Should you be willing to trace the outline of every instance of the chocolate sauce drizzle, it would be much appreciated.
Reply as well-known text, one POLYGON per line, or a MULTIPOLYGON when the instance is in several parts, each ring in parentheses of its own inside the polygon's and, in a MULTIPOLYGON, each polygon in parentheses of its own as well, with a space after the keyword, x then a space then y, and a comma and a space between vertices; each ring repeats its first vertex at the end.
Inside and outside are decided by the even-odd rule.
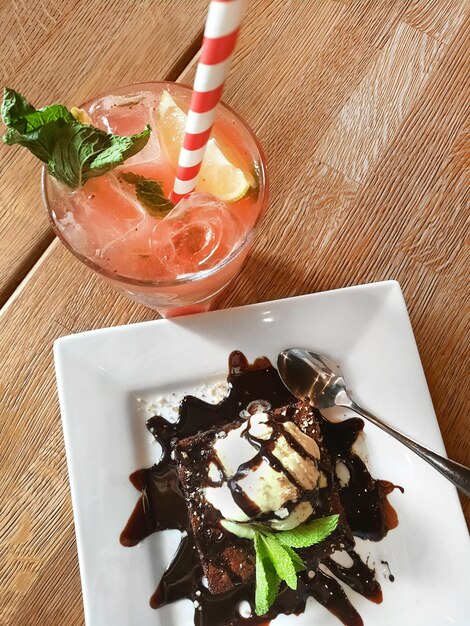
MULTIPOLYGON (((255 470, 265 461, 274 469, 288 479, 300 495, 295 501, 286 502, 283 507, 290 513, 301 501, 308 501, 314 506, 317 500, 318 488, 307 490, 274 454, 275 446, 281 436, 285 439, 289 447, 303 458, 308 458, 313 464, 313 468, 317 466, 318 458, 312 455, 288 432, 283 427, 283 422, 290 421, 290 415, 288 410, 284 417, 279 416, 274 420, 269 420, 267 424, 273 433, 266 439, 259 439, 251 435, 249 430, 250 424, 248 419, 244 429, 241 433, 258 452, 252 459, 240 465, 235 475, 227 481, 234 501, 238 506, 249 518, 258 522, 267 522, 273 517, 272 512, 263 514, 257 504, 251 500, 243 490, 238 481, 246 475, 255 470)), ((224 469, 217 460, 217 456, 213 455, 210 460, 218 466, 222 476, 227 480, 224 469)), ((257 413, 259 402, 255 402, 247 407, 248 413, 257 413)), ((261 407, 261 410, 270 410, 270 406, 261 407)))
MULTIPOLYGON (((226 423, 228 415, 235 417, 252 402, 261 399, 268 401, 273 409, 293 403, 295 399, 284 386, 277 371, 266 357, 257 358, 251 366, 241 352, 233 352, 229 358, 229 382, 232 386, 229 394, 219 405, 212 405, 192 396, 186 396, 181 404, 178 420, 173 424, 158 416, 150 418, 146 425, 162 446, 161 460, 150 468, 137 471, 130 476, 131 482, 142 495, 120 537, 123 546, 134 546, 154 532, 167 529, 178 529, 184 532, 177 553, 163 575, 159 585, 149 603, 155 609, 185 598, 192 600, 195 605, 195 626, 265 626, 280 613, 299 614, 304 611, 307 598, 312 596, 332 613, 346 626, 363 626, 362 619, 348 599, 341 586, 332 575, 371 601, 378 603, 382 602, 382 592, 373 572, 352 549, 347 549, 352 561, 351 567, 345 567, 328 557, 314 563, 307 563, 307 570, 299 574, 298 588, 295 592, 284 585, 268 614, 262 617, 242 618, 238 611, 238 604, 245 600, 254 608, 254 584, 239 584, 226 593, 214 595, 203 585, 203 572, 192 534, 186 504, 181 489, 175 464, 171 457, 171 442, 226 423)), ((396 487, 390 483, 373 479, 361 459, 350 450, 364 424, 361 419, 355 418, 338 423, 329 422, 318 413, 324 444, 332 456, 346 465, 350 475, 349 483, 340 490, 340 498, 353 534, 362 538, 378 541, 398 524, 397 516, 386 496, 396 487)))

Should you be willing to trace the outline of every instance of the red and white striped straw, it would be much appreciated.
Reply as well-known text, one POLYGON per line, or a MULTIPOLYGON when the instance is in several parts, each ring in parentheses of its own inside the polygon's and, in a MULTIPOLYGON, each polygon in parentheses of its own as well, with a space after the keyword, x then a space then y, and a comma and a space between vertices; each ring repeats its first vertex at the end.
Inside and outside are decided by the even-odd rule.
POLYGON ((182 148, 180 152, 172 196, 172 201, 176 203, 187 194, 194 190, 216 114, 217 106, 221 97, 246 6, 246 0, 212 0, 209 6, 200 58, 197 67, 186 125, 182 148))

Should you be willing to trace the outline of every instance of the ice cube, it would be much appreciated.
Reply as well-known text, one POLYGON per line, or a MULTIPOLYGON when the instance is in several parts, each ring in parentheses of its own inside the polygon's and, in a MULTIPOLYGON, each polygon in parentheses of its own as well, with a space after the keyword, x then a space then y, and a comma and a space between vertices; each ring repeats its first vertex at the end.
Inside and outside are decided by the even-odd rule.
POLYGON ((152 242, 154 253, 163 263, 173 268, 173 272, 178 276, 212 268, 229 255, 243 236, 244 232, 243 226, 228 206, 208 193, 195 192, 182 199, 172 211, 159 223, 154 227, 152 242))
POLYGON ((151 92, 137 92, 128 96, 111 95, 103 97, 90 107, 89 112, 92 123, 111 133, 126 136, 142 132, 148 124, 152 131, 147 144, 141 151, 126 161, 126 167, 159 161, 161 150, 156 127, 156 117, 159 103, 155 94, 151 92))
POLYGON ((130 135, 141 132, 147 124, 151 124, 153 115, 152 112, 159 106, 155 94, 151 92, 144 92, 140 91, 126 96, 114 95, 108 95, 98 100, 89 108, 88 113, 93 124, 102 128, 108 132, 121 135, 130 135))
POLYGON ((152 245, 152 234, 155 227, 155 220, 148 217, 136 227, 131 229, 123 236, 111 243, 102 250, 101 257, 103 265, 114 273, 140 280, 163 280, 174 277, 171 267, 167 267, 153 252, 152 245))
MULTIPOLYGON (((136 228, 145 218, 145 213, 135 198, 119 183, 117 177, 111 173, 105 176, 94 178, 89 181, 80 189, 70 194, 70 211, 73 215, 73 232, 63 220, 63 233, 68 238, 73 237, 72 245, 77 246, 78 241, 80 245, 78 251, 87 256, 95 255, 100 256, 102 250, 127 234, 132 228, 136 228)), ((70 217, 66 217, 71 227, 70 217)))

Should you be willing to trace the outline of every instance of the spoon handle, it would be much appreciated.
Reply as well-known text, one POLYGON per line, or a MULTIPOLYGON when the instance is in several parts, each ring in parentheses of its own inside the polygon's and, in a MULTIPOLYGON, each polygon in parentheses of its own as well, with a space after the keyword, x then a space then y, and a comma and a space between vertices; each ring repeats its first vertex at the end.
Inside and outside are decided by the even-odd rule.
POLYGON ((470 497, 470 468, 442 456, 429 449, 391 427, 367 410, 357 405, 346 393, 342 393, 337 399, 337 404, 349 408, 377 426, 413 451, 443 475, 468 497, 470 497))

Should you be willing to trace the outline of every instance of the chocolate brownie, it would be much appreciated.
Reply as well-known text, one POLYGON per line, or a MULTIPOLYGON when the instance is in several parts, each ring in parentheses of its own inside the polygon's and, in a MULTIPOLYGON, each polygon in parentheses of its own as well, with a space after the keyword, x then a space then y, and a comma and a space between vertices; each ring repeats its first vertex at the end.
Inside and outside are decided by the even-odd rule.
MULTIPOLYGON (((244 424, 244 419, 238 417, 224 426, 215 428, 180 441, 175 445, 174 455, 190 515, 192 529, 209 590, 215 594, 228 591, 237 584, 255 581, 255 554, 252 540, 239 537, 225 529, 221 523, 224 519, 220 511, 211 504, 207 497, 206 487, 214 484, 214 444, 228 433, 244 424)), ((314 567, 320 560, 338 549, 348 548, 354 545, 351 532, 347 524, 339 496, 339 487, 335 476, 334 463, 322 443, 318 419, 306 400, 268 412, 268 423, 275 427, 290 422, 295 424, 300 431, 315 441, 319 449, 318 470, 320 474, 319 487, 307 494, 314 512, 304 521, 339 513, 340 517, 337 529, 323 542, 298 551, 308 567, 314 567)))

